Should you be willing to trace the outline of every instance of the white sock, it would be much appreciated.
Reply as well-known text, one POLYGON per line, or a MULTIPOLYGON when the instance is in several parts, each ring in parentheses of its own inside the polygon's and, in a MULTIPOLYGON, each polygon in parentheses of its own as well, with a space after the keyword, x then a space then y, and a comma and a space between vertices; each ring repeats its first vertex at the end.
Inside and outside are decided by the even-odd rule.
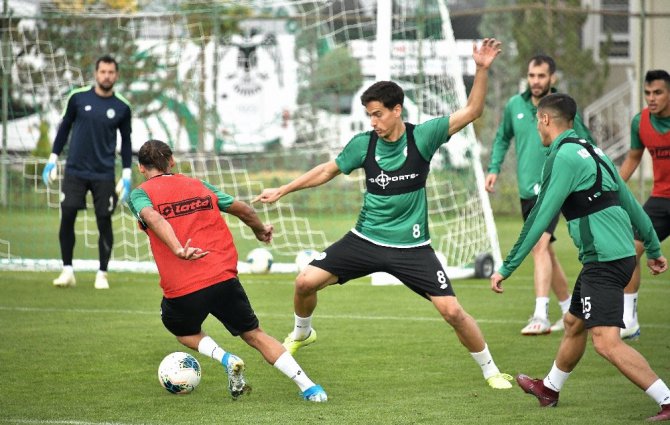
POLYGON ((537 297, 536 300, 535 311, 533 316, 541 318, 548 319, 548 313, 549 297, 537 297))
POLYGON ((670 404, 670 390, 666 384, 660 379, 658 379, 644 392, 657 402, 660 406, 670 404))
POLYGON ((637 310, 638 292, 629 294, 624 292, 624 308, 623 321, 627 328, 637 323, 637 310))
POLYGON ((97 273, 96 278, 99 277, 106 277, 107 273, 107 272, 100 270, 98 270, 97 273))
POLYGON ((562 314, 563 315, 565 315, 569 310, 569 309, 571 302, 571 298, 570 293, 566 299, 562 301, 558 301, 562 314))
POLYGON ((554 362, 552 367, 550 371, 543 381, 544 385, 548 388, 557 392, 561 392, 560 391, 565 382, 568 378, 571 372, 565 372, 559 369, 554 362))
POLYGON ((500 372, 492 358, 486 343, 484 350, 480 352, 476 353, 470 353, 473 358, 478 364, 481 368, 484 378, 487 379, 499 373, 500 372))
POLYGON ((226 351, 221 348, 211 337, 207 336, 202 338, 198 346, 198 350, 201 354, 206 355, 217 361, 221 363, 226 351))
POLYGON ((303 318, 298 316, 294 314, 295 320, 294 325, 293 336, 294 340, 299 340, 297 341, 303 340, 307 338, 311 332, 312 327, 311 324, 312 320, 312 316, 307 317, 303 318))
POLYGON ((289 352, 285 351, 276 361, 273 366, 295 382, 299 387, 301 392, 303 392, 307 389, 315 385, 301 368, 289 352))
POLYGON ((63 271, 65 272, 69 272, 71 274, 75 273, 74 272, 73 267, 72 265, 66 265, 68 266, 63 266, 63 271))

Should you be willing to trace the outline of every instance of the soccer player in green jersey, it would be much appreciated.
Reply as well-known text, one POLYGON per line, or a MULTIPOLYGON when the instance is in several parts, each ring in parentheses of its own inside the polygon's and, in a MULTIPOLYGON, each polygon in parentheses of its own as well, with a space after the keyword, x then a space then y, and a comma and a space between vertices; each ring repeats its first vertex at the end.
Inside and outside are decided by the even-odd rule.
POLYGON ((614 164, 602 152, 587 141, 579 138, 572 127, 577 107, 572 98, 564 94, 551 94, 540 101, 537 112, 538 130, 544 145, 551 148, 543 169, 541 186, 537 203, 525 223, 518 240, 499 269, 491 278, 491 287, 494 292, 503 293, 502 281, 510 276, 532 249, 560 208, 566 217, 569 233, 579 251, 579 259, 583 266, 574 286, 569 312, 565 315, 565 331, 552 368, 544 379, 533 379, 523 374, 517 376, 517 382, 524 391, 537 397, 541 406, 557 406, 561 388, 584 354, 589 332, 597 353, 614 365, 625 376, 644 391, 661 406, 661 411, 648 420, 670 420, 670 389, 655 373, 641 354, 621 340, 619 330, 623 325, 623 290, 632 275, 636 262, 633 227, 643 240, 648 259, 647 264, 653 275, 667 270, 667 260, 660 252, 660 243, 649 218, 616 171, 614 164))
MULTIPOLYGON (((556 91, 552 86, 556 81, 556 63, 550 56, 536 55, 529 60, 527 78, 528 87, 526 91, 510 98, 505 107, 503 116, 493 143, 490 163, 485 182, 485 189, 492 193, 505 156, 513 137, 517 162, 517 177, 522 216, 525 221, 536 202, 539 188, 542 168, 548 150, 542 143, 536 127, 536 119, 537 105, 542 98, 556 91)), ((540 335, 563 330, 563 316, 569 308, 570 296, 566 277, 552 247, 552 242, 555 241, 554 232, 559 219, 558 213, 553 219, 532 251, 534 270, 535 310, 528 323, 521 331, 522 335, 540 335), (552 325, 549 320, 548 309, 550 288, 555 294, 562 312, 561 317, 552 325)), ((575 130, 579 136, 591 141, 591 135, 577 114, 574 124, 575 130)))
POLYGON ((271 203, 292 192, 325 184, 341 173, 348 174, 358 168, 364 168, 367 187, 357 225, 339 241, 329 247, 298 275, 295 284, 294 304, 295 327, 283 343, 291 353, 317 340, 312 325, 312 315, 317 305, 317 291, 333 284, 343 284, 350 280, 380 271, 392 274, 413 291, 431 301, 440 314, 454 329, 459 339, 482 369, 484 377, 490 386, 497 389, 511 388, 512 377, 501 373, 495 364, 477 323, 459 304, 447 275, 430 244, 425 183, 433 154, 457 132, 481 115, 483 111, 489 68, 500 51, 500 42, 494 39, 484 39, 481 45, 472 47, 477 70, 467 105, 448 116, 433 119, 425 123, 414 125, 402 121, 404 92, 395 82, 383 81, 375 83, 364 92, 361 99, 374 131, 356 135, 335 159, 321 164, 287 184, 277 188, 265 189, 254 201, 271 203))
MULTIPOLYGON (((662 241, 670 235, 670 74, 663 70, 650 70, 645 75, 644 94, 647 107, 635 116, 631 124, 631 145, 627 156, 619 171, 623 181, 627 182, 640 163, 645 149, 650 153, 652 160, 654 181, 651 195, 645 203, 643 207, 651 219, 658 237, 662 241)), ((638 298, 638 292, 640 285, 640 272, 639 261, 644 250, 642 243, 636 239, 636 249, 638 264, 631 280, 624 290, 624 323, 626 327, 621 330, 622 339, 637 339, 640 335, 640 327, 637 316, 638 298)))

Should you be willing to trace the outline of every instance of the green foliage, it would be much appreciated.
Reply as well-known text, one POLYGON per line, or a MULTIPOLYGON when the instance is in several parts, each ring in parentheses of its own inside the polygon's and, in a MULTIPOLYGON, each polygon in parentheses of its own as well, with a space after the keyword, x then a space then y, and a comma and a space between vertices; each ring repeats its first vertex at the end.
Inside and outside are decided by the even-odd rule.
MULTIPOLYGON (((565 87, 564 91, 574 97, 581 109, 601 95, 610 69, 606 60, 594 61, 592 49, 583 49, 581 43, 581 31, 587 17, 586 10, 578 13, 572 10, 581 8, 581 0, 545 0, 545 8, 528 8, 522 13, 515 14, 512 30, 517 47, 519 76, 527 73, 527 63, 529 58, 536 54, 542 53, 550 55, 555 59, 559 73, 564 79, 559 83, 565 87), (560 11, 559 7, 571 8, 570 11, 560 11)), ((538 5, 536 0, 520 0, 516 3, 522 6, 538 5)), ((603 58, 607 56, 607 51, 602 51, 603 58)))
POLYGON ((349 113, 352 96, 362 86, 363 78, 359 61, 352 57, 346 47, 339 47, 329 51, 318 59, 314 72, 310 75, 308 88, 299 91, 298 103, 308 103, 320 109, 335 113, 349 113))
POLYGON ((39 137, 35 148, 32 152, 33 156, 43 158, 48 158, 51 152, 51 143, 49 135, 49 124, 47 120, 44 119, 40 121, 39 128, 39 137))

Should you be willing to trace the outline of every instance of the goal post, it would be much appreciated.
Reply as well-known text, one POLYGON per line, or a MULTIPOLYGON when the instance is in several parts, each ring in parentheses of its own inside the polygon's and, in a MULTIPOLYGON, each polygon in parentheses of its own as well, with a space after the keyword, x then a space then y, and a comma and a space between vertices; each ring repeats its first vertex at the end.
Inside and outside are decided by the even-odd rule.
MULTIPOLYGON (((264 188, 282 185, 320 163, 334 158, 351 137, 370 128, 359 98, 363 90, 382 77, 396 81, 405 91, 404 119, 416 123, 452 113, 467 102, 462 72, 474 72, 470 46, 454 40, 445 0, 428 0, 399 2, 298 0, 292 1, 190 1, 181 2, 179 9, 106 11, 103 6, 74 8, 64 2, 30 16, 17 17, 8 33, 13 49, 23 53, 10 62, 12 98, 7 126, 10 158, 1 164, 8 173, 8 205, 0 207, 3 230, 0 234, 0 268, 59 269, 58 227, 60 186, 66 154, 61 155, 59 179, 47 189, 40 178, 48 154, 39 153, 38 143, 52 142, 69 89, 94 82, 91 65, 103 50, 118 59, 122 74, 115 87, 133 107, 133 151, 137 151, 144 141, 153 138, 168 142, 176 153, 177 171, 206 180, 240 200, 249 202, 264 188), (99 41, 88 37, 92 27, 102 36, 99 41)), ((432 160, 427 189, 432 246, 444 257, 452 278, 486 275, 501 263, 496 230, 484 185, 478 142, 471 124, 440 148, 432 160)), ((272 205, 253 205, 263 220, 275 225, 275 236, 269 248, 274 257, 273 271, 296 272, 294 259, 302 250, 323 250, 354 226, 365 188, 362 172, 340 177, 321 187, 295 193, 272 205)), ((126 206, 120 205, 112 216, 115 242, 109 271, 154 270, 148 242, 126 206)), ((86 270, 97 268, 97 230, 90 197, 88 209, 79 213, 76 229, 75 269, 86 270)), ((226 216, 240 252, 240 272, 245 272, 245 254, 261 245, 241 222, 226 216)), ((142 177, 134 170, 133 185, 141 183, 142 177)))

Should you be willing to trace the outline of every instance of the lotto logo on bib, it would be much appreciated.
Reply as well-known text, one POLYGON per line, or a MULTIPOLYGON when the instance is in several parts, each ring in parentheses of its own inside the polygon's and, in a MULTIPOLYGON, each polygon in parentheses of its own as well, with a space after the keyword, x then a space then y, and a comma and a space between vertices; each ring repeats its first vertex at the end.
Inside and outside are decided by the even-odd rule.
POLYGON ((158 207, 158 211, 164 218, 168 219, 193 213, 205 210, 213 209, 211 196, 201 198, 193 198, 177 202, 161 204, 158 207))

